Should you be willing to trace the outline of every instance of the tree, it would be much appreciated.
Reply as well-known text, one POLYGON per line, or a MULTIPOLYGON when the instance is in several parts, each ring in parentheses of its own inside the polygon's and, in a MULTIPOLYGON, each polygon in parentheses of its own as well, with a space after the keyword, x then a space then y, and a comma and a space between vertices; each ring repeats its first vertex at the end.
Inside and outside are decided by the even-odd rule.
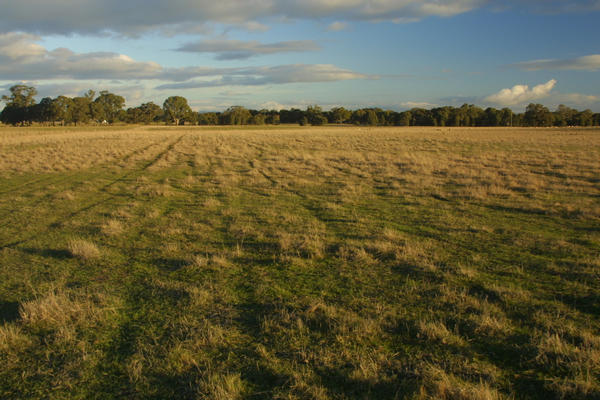
POLYGON ((351 118, 352 113, 344 108, 342 107, 334 107, 336 108, 332 108, 329 114, 330 116, 330 122, 338 124, 343 123, 347 121, 351 118))
POLYGON ((359 125, 363 124, 366 119, 366 111, 363 109, 357 109, 359 110, 354 110, 350 119, 351 123, 355 125, 359 125))
POLYGON ((140 111, 140 122, 145 124, 149 124, 153 122, 159 118, 163 113, 163 109, 158 105, 153 102, 148 102, 140 105, 136 108, 140 111))
POLYGON ((262 112, 258 112, 260 113, 257 113, 250 118, 249 123, 252 125, 264 125, 266 120, 266 114, 262 112))
POLYGON ((378 123, 381 126, 390 126, 394 124, 395 118, 395 112, 394 112, 390 110, 379 110, 381 111, 377 111, 378 123))
POLYGON ((76 126, 79 123, 88 123, 92 117, 91 110, 91 106, 92 100, 86 96, 81 97, 76 97, 72 99, 73 104, 72 107, 72 119, 76 126))
POLYGON ((553 121, 553 116, 548 109, 544 106, 540 104, 536 104, 530 103, 527 107, 523 118, 526 125, 530 126, 539 127, 551 126, 553 121))
POLYGON ((305 112, 301 110, 296 108, 293 108, 289 110, 281 110, 279 114, 280 114, 280 122, 283 123, 300 123, 301 119, 305 116, 305 112))
POLYGON ((265 123, 277 125, 280 124, 280 116, 279 112, 275 110, 272 110, 267 112, 266 116, 265 123))
POLYGON ((398 114, 395 123, 395 125, 400 126, 410 126, 412 118, 411 112, 409 111, 405 111, 398 114))
POLYGON ((581 112, 577 112, 577 113, 575 117, 575 125, 580 126, 591 126, 593 125, 593 121, 594 115, 592 111, 588 109, 581 112))
POLYGON ((323 114, 321 107, 317 105, 307 106, 306 117, 311 125, 319 126, 327 123, 327 118, 323 114))
POLYGON ((371 109, 368 109, 366 115, 366 124, 370 126, 377 126, 379 123, 379 119, 377 114, 375 110, 371 109))
POLYGON ((219 117, 216 113, 212 112, 209 112, 205 113, 199 113, 198 116, 198 121, 199 125, 217 125, 219 121, 219 117))
POLYGON ((125 104, 125 100, 122 96, 116 95, 107 91, 101 91, 99 96, 94 100, 94 104, 92 107, 92 115, 99 123, 105 120, 111 124, 118 120, 119 115, 125 104))
POLYGON ((554 124, 557 126, 571 126, 576 124, 575 118, 577 111, 567 106, 560 104, 554 114, 554 124))
POLYGON ((249 110, 241 106, 231 106, 221 115, 222 123, 228 125, 246 125, 249 121, 252 116, 249 110))
POLYGON ((497 126, 501 125, 502 116, 502 112, 494 108, 488 107, 484 111, 477 123, 478 126, 497 126))
POLYGON ((421 108, 414 108, 410 110, 412 117, 411 125, 416 126, 434 126, 434 121, 433 116, 430 110, 425 109, 421 108))
POLYGON ((49 97, 45 97, 37 104, 31 107, 31 115, 33 120, 37 122, 44 123, 49 123, 52 119, 52 112, 51 108, 52 104, 52 99, 49 97))
POLYGON ((33 118, 32 108, 35 104, 34 96, 37 94, 37 90, 33 87, 20 84, 21 85, 15 85, 10 88, 11 96, 2 95, 2 100, 6 102, 6 106, 0 115, 0 120, 5 123, 8 123, 13 125, 22 124, 26 121, 31 122, 33 118))
POLYGON ((72 99, 68 97, 64 96, 59 96, 52 101, 51 108, 51 116, 53 121, 61 121, 62 125, 67 124, 72 122, 72 113, 74 105, 72 99))
POLYGON ((514 122, 514 115, 513 111, 509 108, 505 107, 500 111, 501 115, 500 125, 503 126, 513 126, 514 122))
POLYGON ((179 125, 182 120, 189 116, 193 112, 189 106, 186 98, 179 96, 171 96, 164 101, 163 105, 163 109, 165 117, 168 122, 172 122, 176 125, 179 125))
POLYGON ((3 101, 7 102, 7 105, 21 107, 28 107, 34 105, 35 101, 34 96, 37 95, 37 90, 33 87, 28 86, 20 84, 21 85, 15 85, 10 88, 11 95, 9 96, 4 95, 2 98, 3 101))

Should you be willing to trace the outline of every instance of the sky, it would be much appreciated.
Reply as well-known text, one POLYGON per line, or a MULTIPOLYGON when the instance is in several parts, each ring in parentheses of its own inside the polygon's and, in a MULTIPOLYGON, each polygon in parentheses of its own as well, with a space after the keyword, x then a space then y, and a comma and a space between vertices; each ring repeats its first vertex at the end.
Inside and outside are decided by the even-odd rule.
POLYGON ((326 109, 340 106, 348 108, 377 107, 395 110, 446 105, 459 106, 465 103, 522 111, 530 103, 541 103, 554 110, 559 104, 600 113, 600 0, 259 0, 0 0, 0 91, 6 95, 13 84, 22 83, 38 88, 38 97, 79 96, 88 90, 107 90, 125 97, 128 108, 150 101, 160 104, 171 95, 185 96, 194 110, 218 112, 236 104, 255 109, 303 108, 316 103, 326 109))

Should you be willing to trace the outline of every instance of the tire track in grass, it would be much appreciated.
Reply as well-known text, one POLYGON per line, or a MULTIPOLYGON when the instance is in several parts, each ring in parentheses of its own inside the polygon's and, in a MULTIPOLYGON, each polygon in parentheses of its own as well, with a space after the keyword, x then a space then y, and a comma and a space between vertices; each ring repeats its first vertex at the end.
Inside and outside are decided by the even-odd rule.
MULTIPOLYGON (((79 171, 75 171, 71 173, 64 172, 60 173, 55 173, 51 175, 30 181, 16 187, 0 192, 0 196, 7 193, 12 193, 17 189, 32 185, 37 183, 41 183, 41 186, 36 186, 24 192, 13 193, 17 196, 27 196, 37 191, 42 190, 46 187, 50 186, 61 185, 65 183, 73 181, 73 175, 77 176, 82 173, 79 171)), ((125 156, 120 162, 127 162, 129 159, 137 154, 140 154, 146 151, 152 147, 166 142, 170 138, 167 138, 162 141, 153 142, 141 148, 136 149, 125 156)), ((65 190, 63 187, 55 190, 47 192, 45 196, 31 203, 26 204, 29 207, 34 207, 47 200, 47 197, 52 196, 65 190)), ((91 181, 98 177, 102 176, 106 174, 105 169, 85 177, 87 181, 91 181)), ((15 211, 12 209, 0 216, 0 220, 4 220, 15 211)))
MULTIPOLYGON (((43 203, 53 199, 57 194, 73 188, 72 184, 70 188, 62 186, 66 183, 78 181, 80 186, 84 184, 83 182, 95 182, 97 178, 105 176, 108 173, 104 167, 100 172, 84 173, 79 172, 69 173, 65 172, 47 178, 43 180, 45 184, 53 186, 58 185, 59 188, 47 192, 39 198, 26 204, 26 213, 29 213, 37 209, 43 203), (51 180, 48 182, 48 178, 51 180)), ((13 205, 6 213, 0 217, 0 219, 5 222, 0 226, 0 229, 8 227, 18 228, 19 224, 15 222, 22 217, 22 213, 19 213, 13 205)), ((169 140, 168 136, 167 138, 161 141, 154 141, 150 144, 134 150, 125 156, 126 160, 137 154, 142 154, 153 146, 160 145, 169 140)), ((104 191, 109 187, 118 182, 124 179, 123 175, 107 185, 97 190, 104 191)), ((25 192, 26 193, 21 195, 25 195, 44 189, 40 187, 37 187, 25 192)))
MULTIPOLYGON (((128 162, 131 158, 137 154, 143 153, 150 148, 160 143, 168 141, 168 137, 161 141, 160 140, 154 141, 147 145, 135 149, 124 156, 123 158, 110 161, 110 163, 124 162, 128 162)), ((12 187, 6 190, 0 191, 0 195, 8 193, 14 192, 19 189, 38 183, 43 182, 47 182, 49 177, 48 176, 40 178, 36 178, 29 181, 12 187)), ((43 174, 55 175, 59 178, 58 180, 63 182, 69 179, 63 177, 66 171, 61 172, 47 173, 43 174)), ((34 191, 40 189, 35 187, 28 191, 25 192, 15 193, 22 196, 29 194, 34 191)), ((51 184, 61 183, 57 181, 51 184)), ((107 161, 104 165, 108 164, 107 161)))
MULTIPOLYGON (((118 183, 134 177, 142 175, 149 168, 154 165, 163 157, 171 151, 182 140, 185 135, 182 135, 172 142, 162 151, 148 162, 142 165, 142 167, 125 173, 106 184, 88 193, 87 199, 95 199, 92 201, 82 201, 83 205, 77 209, 55 218, 49 223, 43 224, 43 227, 37 227, 37 232, 31 235, 0 245, 0 250, 7 248, 11 248, 35 240, 52 229, 53 226, 59 225, 61 221, 75 217, 83 213, 119 197, 119 194, 111 194, 106 190, 118 183), (97 199, 98 194, 105 193, 101 199, 97 199)), ((91 176, 96 178, 104 173, 100 172, 91 176)), ((21 227, 17 226, 13 230, 22 231, 21 227)), ((42 199, 35 203, 37 204, 41 203, 42 199)), ((73 178, 67 177, 65 181, 73 178)), ((160 143, 165 143, 168 139, 160 143)), ((11 225, 9 223, 4 226, 11 225)))

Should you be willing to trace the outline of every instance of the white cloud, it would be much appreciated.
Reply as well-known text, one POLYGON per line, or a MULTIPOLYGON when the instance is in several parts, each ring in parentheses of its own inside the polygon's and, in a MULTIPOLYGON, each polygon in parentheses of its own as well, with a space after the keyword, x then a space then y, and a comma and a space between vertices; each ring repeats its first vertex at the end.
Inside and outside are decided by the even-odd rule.
MULTIPOLYGON (((103 81, 82 81, 51 81, 47 82, 33 81, 25 81, 23 83, 36 88, 38 92, 38 98, 51 97, 56 97, 60 95, 71 97, 81 96, 90 89, 98 93, 102 90, 107 90, 123 96, 126 100, 128 106, 134 105, 142 102, 154 100, 147 87, 142 84, 138 83, 125 84, 117 82, 103 81)), ((15 83, 9 83, 5 89, 7 89, 15 83)))
POLYGON ((571 59, 558 59, 536 60, 518 63, 513 65, 519 68, 530 71, 547 70, 579 70, 596 71, 600 69, 600 54, 594 54, 571 59))
POLYGON ((46 53, 46 49, 42 46, 34 42, 41 40, 41 38, 35 35, 10 32, 5 34, 0 34, 0 56, 8 59, 12 61, 25 61, 38 58, 46 53))
POLYGON ((342 22, 336 21, 338 22, 334 22, 328 25, 327 30, 329 31, 336 32, 345 30, 348 28, 348 24, 344 22, 342 22))
POLYGON ((162 68, 159 64, 152 62, 138 62, 125 55, 114 53, 99 52, 89 53, 75 53, 68 49, 60 48, 50 51, 35 42, 40 39, 34 35, 16 33, 0 34, 0 79, 5 80, 24 80, 69 78, 74 79, 110 79, 114 78, 135 79, 141 79, 152 77, 161 72, 162 68))
POLYGON ((177 49, 177 51, 203 53, 215 53, 218 60, 223 60, 246 59, 254 56, 281 53, 314 51, 319 50, 320 46, 315 42, 311 40, 295 41, 288 41, 273 43, 261 43, 257 41, 246 41, 223 39, 213 39, 211 40, 205 40, 193 43, 188 43, 177 49))
POLYGON ((410 109, 413 108, 419 108, 430 109, 436 107, 437 107, 437 105, 432 103, 426 102, 420 102, 409 101, 400 103, 401 107, 410 109))
POLYGON ((283 109, 288 109, 293 108, 275 101, 268 101, 260 104, 260 109, 272 110, 276 110, 279 111, 283 109))
POLYGON ((548 97, 550 93, 555 86, 557 82, 554 78, 546 83, 538 85, 530 89, 528 85, 516 85, 511 88, 502 89, 501 91, 485 98, 484 101, 503 106, 507 106, 516 105, 531 101, 542 99, 548 97))
POLYGON ((558 103, 562 103, 578 105, 589 106, 590 104, 598 102, 600 99, 598 96, 592 95, 588 95, 576 93, 570 93, 566 94, 559 94, 555 99, 558 103))
POLYGON ((596 0, 508 0, 498 0, 491 3, 497 3, 498 7, 502 9, 508 6, 518 7, 522 9, 527 9, 537 13, 546 14, 551 14, 568 13, 594 11, 600 10, 600 1, 596 0))
POLYGON ((246 30, 253 32, 265 32, 269 30, 269 26, 266 25, 256 21, 247 21, 249 22, 241 23, 240 27, 246 30))

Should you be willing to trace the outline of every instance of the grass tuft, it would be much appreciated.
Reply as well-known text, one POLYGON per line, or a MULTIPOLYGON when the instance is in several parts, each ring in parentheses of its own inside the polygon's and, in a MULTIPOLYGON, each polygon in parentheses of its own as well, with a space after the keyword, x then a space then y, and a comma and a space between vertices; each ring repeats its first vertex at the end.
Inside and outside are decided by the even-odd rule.
POLYGON ((72 256, 78 258, 82 260, 91 260, 99 258, 101 254, 99 249, 94 243, 84 239, 77 238, 69 240, 67 247, 72 256))

